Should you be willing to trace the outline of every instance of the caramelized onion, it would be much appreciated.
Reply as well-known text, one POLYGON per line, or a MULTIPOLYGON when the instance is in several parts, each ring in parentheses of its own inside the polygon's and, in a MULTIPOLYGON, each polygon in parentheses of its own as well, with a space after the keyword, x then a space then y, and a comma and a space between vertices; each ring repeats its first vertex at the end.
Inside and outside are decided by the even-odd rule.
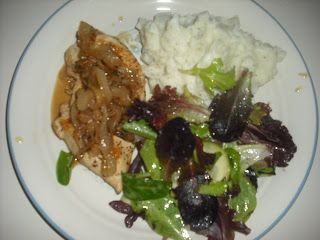
POLYGON ((98 107, 102 105, 103 103, 104 105, 104 101, 105 95, 102 90, 98 88, 94 88, 93 90, 95 94, 96 100, 96 106, 98 107))
POLYGON ((113 142, 112 133, 108 131, 107 126, 108 115, 106 106, 102 106, 101 108, 102 118, 101 122, 99 125, 99 133, 100 137, 99 148, 102 154, 103 158, 101 164, 101 172, 104 177, 112 176, 115 173, 116 169, 116 163, 115 158, 113 154, 113 142))
POLYGON ((112 96, 108 83, 105 73, 103 70, 97 67, 93 67, 93 74, 94 74, 99 85, 101 90, 104 92, 106 100, 106 104, 107 104, 111 101, 112 97, 112 96))
POLYGON ((79 151, 79 148, 75 140, 72 135, 68 132, 66 132, 64 138, 65 141, 70 150, 75 157, 78 153, 79 151))
POLYGON ((101 134, 103 134, 100 139, 100 143, 99 148, 102 154, 103 158, 101 164, 101 171, 103 176, 106 177, 112 176, 116 171, 116 161, 113 152, 113 141, 112 136, 111 134, 106 132, 106 128, 104 128, 101 134))
POLYGON ((81 154, 82 153, 86 151, 85 150, 89 147, 85 144, 84 138, 85 140, 85 134, 84 130, 83 125, 78 125, 75 132, 74 137, 75 140, 80 149, 81 154))
POLYGON ((111 88, 112 96, 112 97, 116 99, 117 104, 121 106, 128 107, 131 103, 130 94, 129 90, 125 87, 123 86, 119 86, 121 87, 115 87, 111 88))
POLYGON ((86 89, 86 90, 82 88, 77 91, 77 98, 76 103, 79 110, 82 111, 86 110, 90 105, 91 102, 94 101, 94 95, 92 91, 88 89, 86 89))
POLYGON ((105 50, 107 54, 102 54, 101 59, 104 65, 111 70, 117 70, 122 64, 121 60, 115 53, 116 50, 113 47, 109 46, 103 50, 105 50))
POLYGON ((116 127, 119 123, 121 119, 121 111, 118 110, 120 109, 115 109, 117 110, 113 111, 112 115, 109 115, 107 124, 109 131, 113 131, 112 132, 116 129, 116 127))
POLYGON ((84 112, 80 112, 78 116, 78 118, 81 123, 88 124, 93 121, 92 116, 91 118, 91 114, 88 114, 84 112))
POLYGON ((93 120, 91 122, 90 120, 86 126, 88 134, 93 141, 95 134, 95 124, 93 120))
POLYGON ((119 110, 119 108, 116 104, 110 103, 107 108, 101 109, 103 116, 103 118, 106 118, 106 123, 105 121, 108 131, 112 132, 113 131, 113 127, 111 127, 115 124, 112 122, 116 121, 115 116, 119 110))
POLYGON ((74 126, 77 126, 78 124, 78 114, 79 112, 76 105, 74 104, 72 104, 70 110, 70 114, 71 120, 74 126))
POLYGON ((97 121, 101 121, 102 117, 102 114, 99 109, 94 109, 93 114, 94 119, 97 121))

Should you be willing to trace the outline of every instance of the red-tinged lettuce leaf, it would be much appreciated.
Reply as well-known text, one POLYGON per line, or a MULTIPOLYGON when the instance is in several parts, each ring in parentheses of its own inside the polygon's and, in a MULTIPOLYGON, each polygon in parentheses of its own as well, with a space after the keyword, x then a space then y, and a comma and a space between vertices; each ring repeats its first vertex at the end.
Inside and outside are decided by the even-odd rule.
POLYGON ((247 126, 241 137, 241 141, 244 143, 262 143, 267 145, 271 152, 271 156, 266 159, 269 164, 272 168, 274 166, 283 167, 287 166, 289 161, 293 158, 294 155, 297 150, 297 148, 289 131, 282 123, 281 121, 273 119, 270 115, 271 109, 267 104, 259 103, 259 106, 264 106, 259 110, 265 112, 265 113, 258 122, 258 124, 254 124, 252 123, 247 126))
POLYGON ((207 236, 209 240, 234 240, 235 236, 235 231, 248 235, 251 231, 245 224, 238 222, 233 221, 234 215, 234 211, 228 207, 228 199, 225 197, 221 198, 218 198, 219 205, 219 209, 218 214, 214 223, 207 230, 202 232, 202 234, 207 236))
POLYGON ((248 125, 241 138, 243 142, 246 141, 246 142, 251 141, 258 142, 266 144, 270 148, 271 156, 267 158, 268 163, 272 166, 285 167, 289 164, 288 163, 293 157, 297 149, 297 148, 287 128, 282 125, 281 121, 274 120, 270 117, 263 119, 261 126, 248 125))
POLYGON ((142 119, 146 121, 150 124, 150 126, 156 130, 158 130, 166 123, 167 119, 166 115, 160 111, 159 105, 152 102, 146 102, 136 99, 128 110, 127 114, 129 117, 129 121, 140 120, 142 119))
POLYGON ((251 83, 251 74, 245 70, 235 86, 231 89, 222 94, 216 96, 213 100, 210 106, 212 112, 210 116, 209 124, 209 128, 212 138, 216 139, 223 142, 230 142, 235 140, 239 138, 242 134, 247 125, 249 117, 253 108, 252 104, 251 83))
POLYGON ((217 158, 217 155, 220 156, 219 154, 213 154, 207 153, 203 151, 203 144, 202 140, 198 137, 195 137, 196 143, 196 154, 199 166, 199 168, 205 169, 208 166, 212 165, 217 158))
POLYGON ((192 133, 188 122, 182 118, 178 117, 170 120, 159 130, 158 136, 155 142, 155 147, 157 155, 160 161, 165 168, 165 172, 166 177, 170 177, 173 172, 180 168, 183 168, 188 165, 189 162, 192 157, 195 146, 195 137, 192 133))
POLYGON ((175 88, 167 86, 162 89, 157 84, 153 91, 153 95, 151 99, 147 102, 143 102, 139 100, 135 100, 133 104, 128 110, 128 115, 131 121, 134 120, 145 119, 154 129, 158 130, 165 124, 167 120, 177 117, 181 117, 185 119, 189 122, 196 123, 198 124, 206 121, 209 119, 210 111, 206 108, 200 104, 196 103, 194 97, 190 97, 190 94, 186 96, 178 94, 175 88))
POLYGON ((126 214, 126 216, 124 220, 124 222, 127 228, 131 228, 138 217, 143 217, 143 215, 138 213, 134 212, 130 204, 124 202, 120 200, 110 201, 109 205, 116 211, 123 214, 126 214))
POLYGON ((269 105, 265 103, 260 102, 253 104, 253 109, 249 117, 249 123, 255 124, 256 125, 260 125, 261 121, 261 119, 265 116, 269 115, 271 111, 271 109, 269 105))
POLYGON ((153 96, 150 102, 157 104, 162 112, 170 119, 177 117, 181 117, 185 119, 189 122, 197 123, 201 123, 208 120, 210 113, 207 108, 198 103, 194 100, 195 96, 185 95, 179 95, 176 90, 176 89, 169 86, 165 86, 162 90, 158 84, 154 89, 153 96))

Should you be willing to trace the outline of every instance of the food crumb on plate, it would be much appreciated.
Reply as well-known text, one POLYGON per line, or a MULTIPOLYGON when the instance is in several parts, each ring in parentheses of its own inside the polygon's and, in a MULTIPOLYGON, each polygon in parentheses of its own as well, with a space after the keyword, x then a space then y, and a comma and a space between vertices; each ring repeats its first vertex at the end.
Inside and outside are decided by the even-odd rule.
POLYGON ((304 79, 307 79, 308 77, 308 73, 306 72, 299 72, 298 75, 304 79))
POLYGON ((18 135, 15 139, 15 140, 18 144, 22 144, 24 141, 23 137, 19 136, 18 135))
POLYGON ((301 92, 303 88, 303 86, 297 86, 295 89, 296 94, 297 93, 301 93, 301 92))
POLYGON ((118 16, 118 20, 119 22, 123 22, 124 20, 124 16, 118 16))

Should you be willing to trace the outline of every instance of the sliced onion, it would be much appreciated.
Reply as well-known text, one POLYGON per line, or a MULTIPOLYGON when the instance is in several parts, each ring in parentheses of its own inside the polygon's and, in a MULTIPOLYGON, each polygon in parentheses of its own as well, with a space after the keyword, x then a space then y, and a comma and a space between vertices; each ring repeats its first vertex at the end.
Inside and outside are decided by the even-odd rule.
POLYGON ((93 73, 96 78, 97 81, 100 87, 100 89, 104 94, 105 100, 105 104, 108 104, 112 99, 112 94, 109 87, 107 79, 105 75, 105 72, 101 69, 97 67, 93 67, 93 73))
POLYGON ((113 53, 109 52, 109 54, 105 54, 103 55, 101 61, 102 59, 103 64, 108 68, 112 70, 116 70, 121 66, 122 62, 118 56, 113 53))
POLYGON ((112 133, 108 132, 107 125, 107 111, 106 106, 104 106, 100 108, 103 116, 101 122, 99 126, 100 130, 99 134, 100 136, 99 148, 102 154, 103 158, 101 166, 101 172, 104 177, 108 177, 113 175, 115 173, 116 169, 116 162, 113 153, 113 140, 112 133))
POLYGON ((88 147, 85 142, 83 130, 81 127, 81 125, 77 125, 79 126, 76 129, 76 131, 74 135, 74 138, 76 142, 79 147, 80 150, 79 151, 80 153, 84 153, 88 148, 88 147))
MULTIPOLYGON (((106 155, 103 154, 103 158, 101 166, 101 172, 104 177, 109 177, 115 174, 117 165, 116 164, 116 160, 112 151, 111 151, 106 155)), ((100 145, 100 150, 102 151, 101 147, 100 145)))
POLYGON ((91 140, 94 141, 95 133, 95 125, 94 121, 89 121, 89 122, 86 126, 87 133, 91 140))
POLYGON ((117 99, 116 103, 121 106, 128 107, 131 103, 130 94, 129 90, 125 87, 121 86, 123 87, 115 87, 111 88, 112 96, 112 97, 117 99))
POLYGON ((77 108, 76 104, 72 104, 70 110, 70 117, 72 122, 74 126, 78 126, 79 122, 78 121, 78 114, 79 112, 77 108))
POLYGON ((68 132, 66 132, 64 138, 65 141, 68 147, 74 156, 76 156, 78 154, 79 150, 79 148, 75 140, 72 135, 68 132))
POLYGON ((96 107, 98 107, 102 105, 103 103, 104 105, 105 96, 104 92, 100 89, 99 88, 95 88, 93 89, 96 99, 96 107))
POLYGON ((111 134, 106 134, 103 132, 101 133, 106 135, 101 136, 99 148, 101 152, 103 157, 101 165, 101 172, 104 177, 108 177, 114 175, 114 174, 116 171, 116 161, 112 150, 113 148, 113 140, 111 134))
POLYGON ((85 113, 86 112, 80 112, 78 116, 78 118, 81 123, 88 124, 93 121, 91 114, 90 115, 85 113))
POLYGON ((86 90, 82 88, 77 91, 77 99, 76 103, 79 110, 82 111, 86 110, 89 106, 92 101, 93 101, 94 97, 94 93, 90 90, 88 89, 86 90))
POLYGON ((113 107, 113 108, 110 112, 110 109, 108 109, 109 111, 107 125, 110 132, 112 132, 114 131, 116 127, 119 123, 121 119, 121 110, 119 106, 117 107, 113 107))

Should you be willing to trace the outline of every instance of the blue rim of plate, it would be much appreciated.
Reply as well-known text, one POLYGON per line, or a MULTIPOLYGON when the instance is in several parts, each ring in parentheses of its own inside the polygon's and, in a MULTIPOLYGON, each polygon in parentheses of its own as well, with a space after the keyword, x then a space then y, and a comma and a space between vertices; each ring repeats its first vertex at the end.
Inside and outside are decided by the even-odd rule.
MULTIPOLYGON (((15 159, 14 150, 10 133, 10 98, 11 100, 13 86, 20 66, 27 52, 33 41, 39 33, 52 18, 56 16, 59 12, 73 0, 68 0, 54 11, 41 25, 36 31, 31 38, 24 49, 19 59, 14 71, 9 88, 6 106, 6 135, 8 146, 9 153, 14 170, 19 183, 24 193, 31 204, 36 211, 45 222, 60 236, 65 239, 74 239, 66 232, 56 223, 51 219, 37 202, 28 187, 24 181, 23 177, 20 172, 19 168, 15 159)), ((312 78, 309 69, 303 56, 297 45, 291 36, 288 32, 274 16, 266 9, 261 5, 254 0, 249 0, 253 3, 263 11, 270 17, 274 20, 277 25, 281 28, 292 43, 299 54, 302 61, 307 71, 310 81, 312 88, 315 106, 316 114, 316 129, 312 154, 309 163, 308 167, 303 179, 298 188, 295 194, 291 200, 288 205, 272 223, 261 233, 254 239, 256 240, 260 239, 263 237, 269 232, 280 222, 290 209, 293 205, 299 196, 306 182, 311 170, 315 157, 318 139, 319 121, 319 112, 316 92, 312 78)))

